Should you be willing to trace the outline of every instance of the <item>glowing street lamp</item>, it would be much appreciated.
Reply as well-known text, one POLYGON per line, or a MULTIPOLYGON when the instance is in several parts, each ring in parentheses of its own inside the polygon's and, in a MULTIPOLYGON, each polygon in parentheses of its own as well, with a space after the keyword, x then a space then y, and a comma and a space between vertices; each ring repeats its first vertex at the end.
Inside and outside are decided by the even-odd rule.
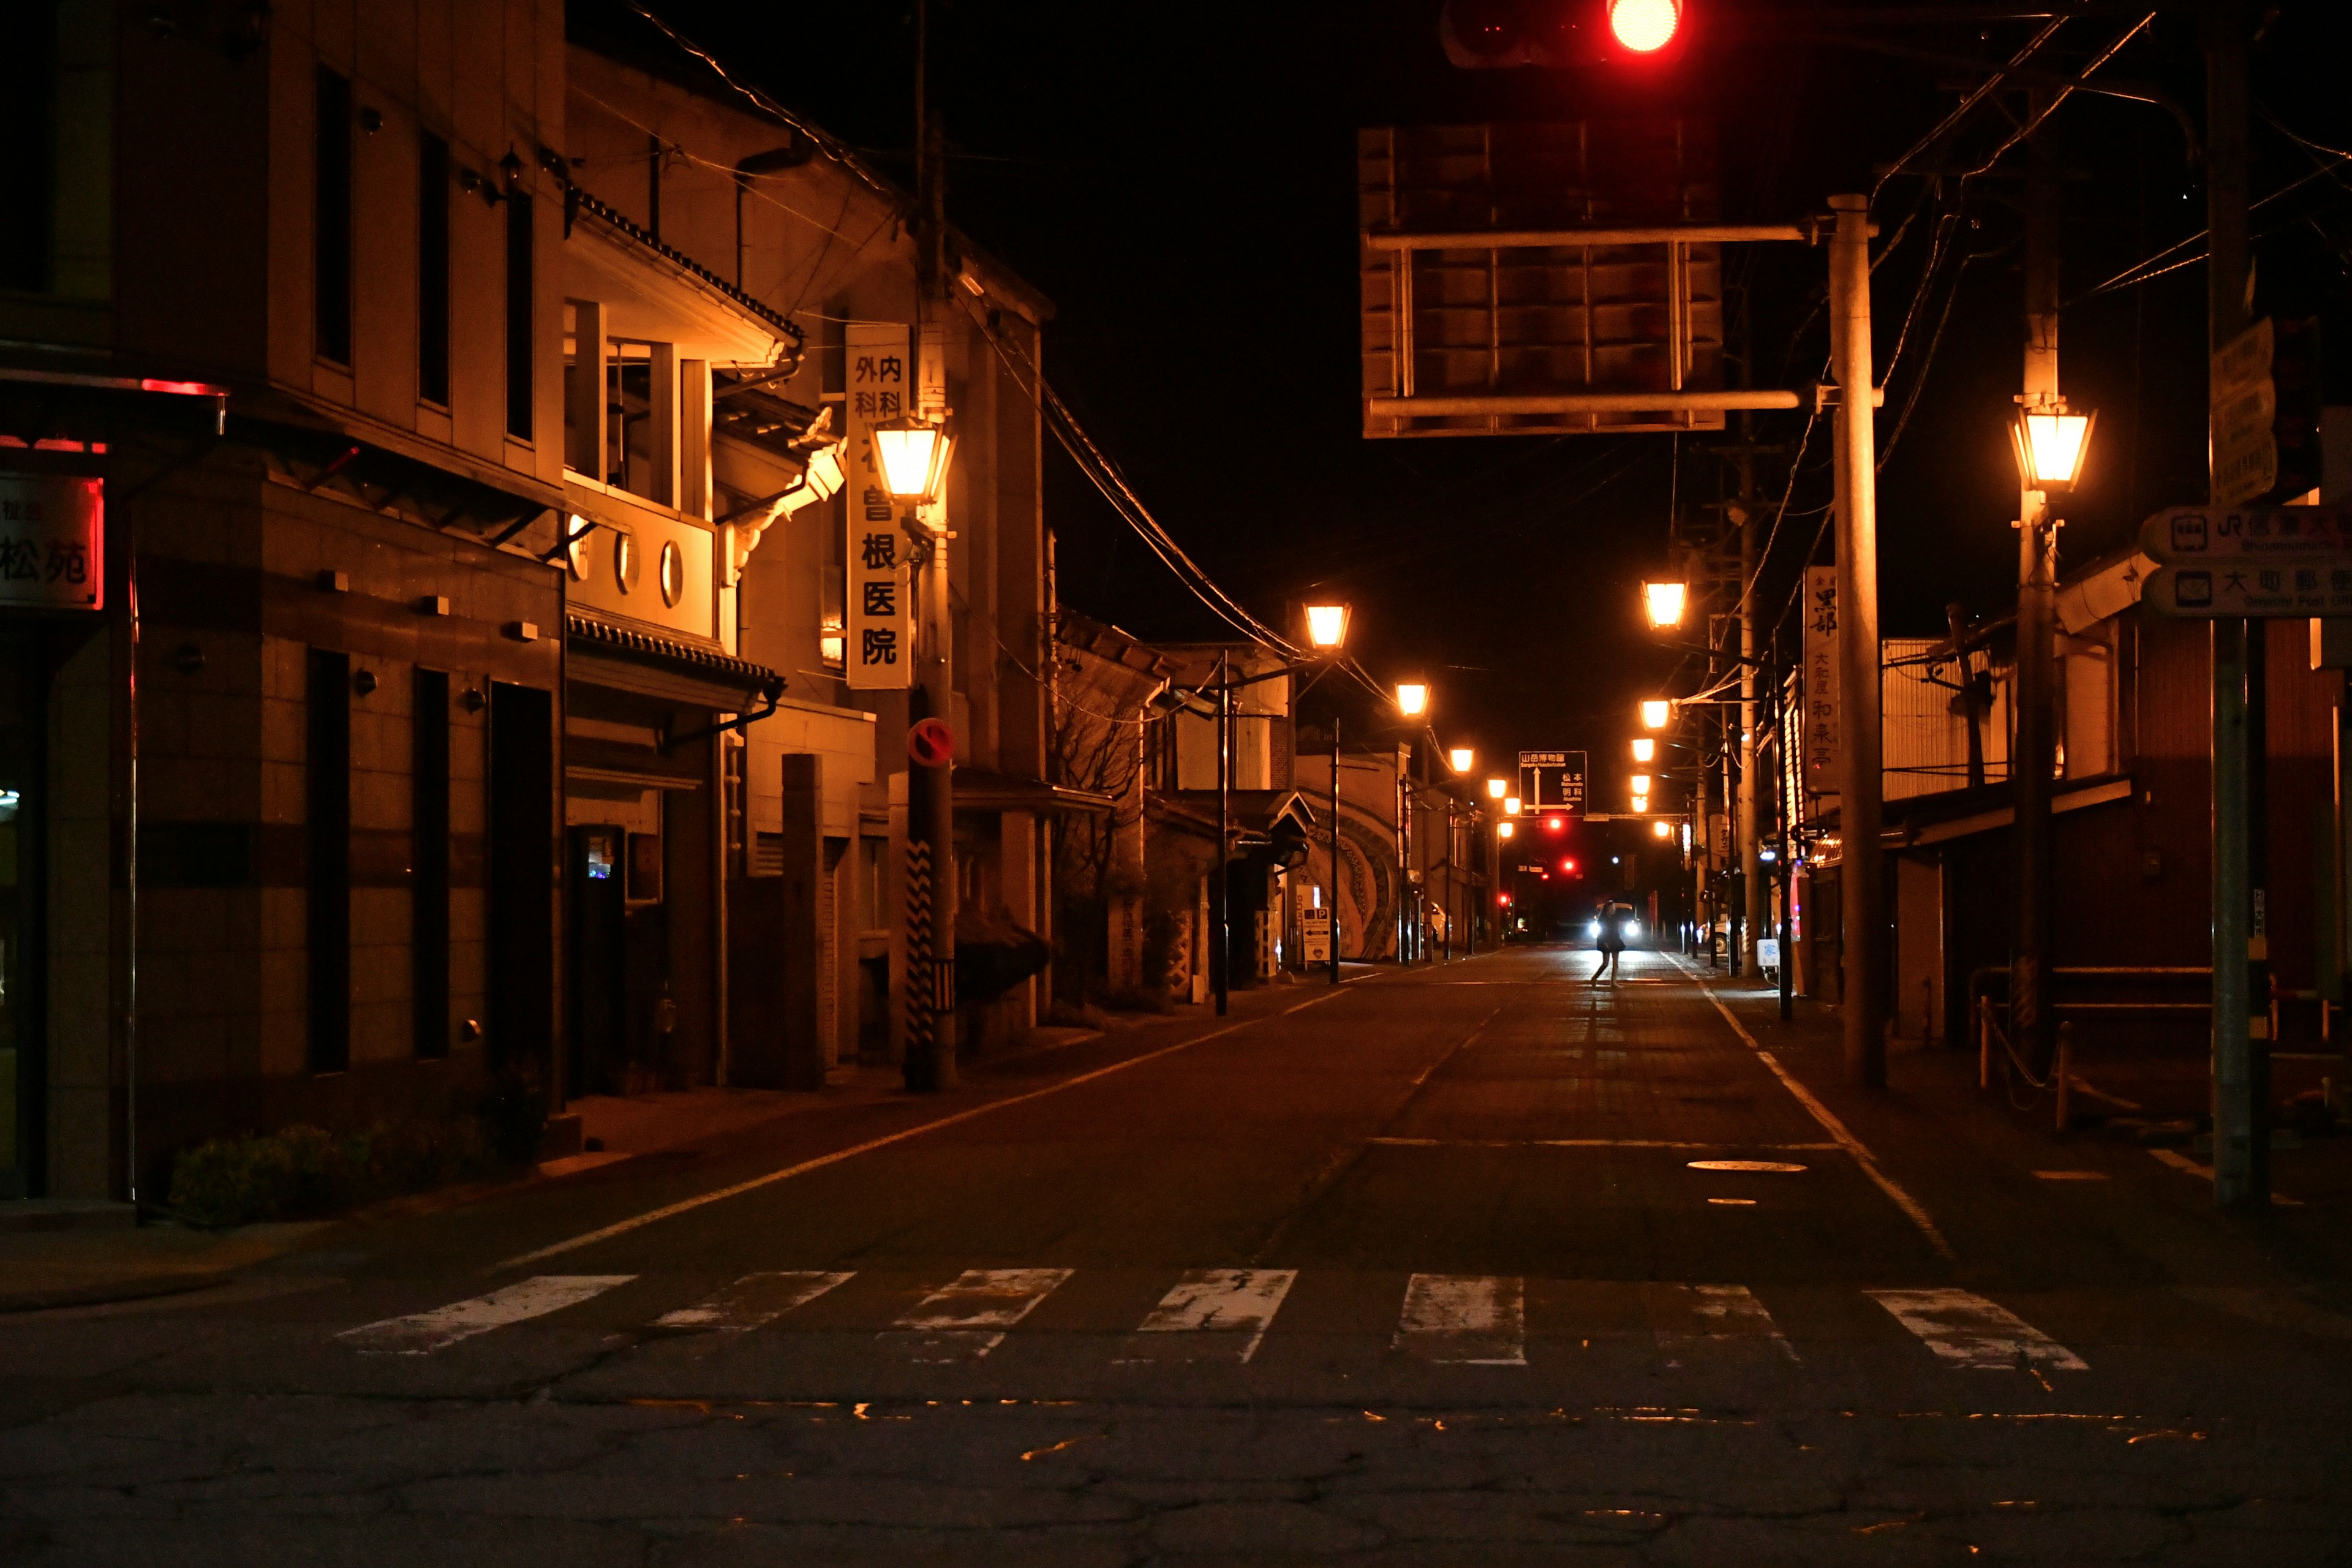
POLYGON ((1344 647, 1350 619, 1350 607, 1343 604, 1315 604, 1305 607, 1308 642, 1317 650, 1327 653, 1336 652, 1344 647))
POLYGON ((1649 803, 1647 797, 1643 795, 1635 795, 1633 801, 1633 812, 1637 815, 1646 815, 1649 809, 1649 803))
MULTIPOLYGON (((1671 837, 1673 830, 1671 824, 1662 819, 1653 823, 1653 836, 1663 840, 1671 837)), ((1767 850, 1764 854, 1769 857, 1770 851, 1767 850)))
POLYGON ((2019 407, 2011 430, 2014 451, 2024 487, 2053 495, 2069 492, 2079 480, 2096 414, 2071 412, 2063 400, 2053 400, 2043 405, 2019 407))
POLYGON ((1648 736, 1633 739, 1631 744, 1633 761, 1642 763, 1651 763, 1655 758, 1656 742, 1648 736))
POLYGON ((1644 700, 1640 704, 1641 721, 1646 729, 1656 731, 1664 729, 1671 720, 1672 705, 1669 700, 1644 700))
POLYGON ((896 500, 927 501, 937 499, 948 468, 954 439, 943 426, 909 416, 880 422, 871 428, 887 489, 896 500))
POLYGON ((1682 0, 1610 0, 1608 14, 1611 29, 1618 43, 1629 51, 1644 54, 1656 52, 1671 42, 1678 29, 1682 13, 1682 0))
POLYGON ((1631 778, 1632 794, 1638 797, 1648 795, 1651 792, 1651 774, 1635 774, 1631 778))
POLYGON ((1395 687, 1395 703, 1401 715, 1408 719, 1421 717, 1427 711, 1430 693, 1427 684, 1421 682, 1403 682, 1395 687))
POLYGON ((1504 802, 1504 806, 1507 816, 1518 816, 1522 809, 1522 803, 1519 797, 1507 796, 1504 802))
POLYGON ((1454 747, 1448 752, 1448 758, 1451 768, 1455 773, 1465 773, 1470 772, 1475 761, 1474 749, 1467 747, 1454 747))
POLYGON ((1490 799, 1500 800, 1506 797, 1508 787, 1507 782, 1500 778, 1489 778, 1486 782, 1486 790, 1490 799))
POLYGON ((1687 595, 1686 584, 1677 581, 1647 581, 1643 584, 1644 607, 1649 626, 1654 630, 1670 629, 1680 626, 1684 618, 1687 595))
POLYGON ((1510 839, 1515 834, 1515 824, 1507 820, 1497 823, 1496 829, 1498 837, 1504 839, 1510 839))

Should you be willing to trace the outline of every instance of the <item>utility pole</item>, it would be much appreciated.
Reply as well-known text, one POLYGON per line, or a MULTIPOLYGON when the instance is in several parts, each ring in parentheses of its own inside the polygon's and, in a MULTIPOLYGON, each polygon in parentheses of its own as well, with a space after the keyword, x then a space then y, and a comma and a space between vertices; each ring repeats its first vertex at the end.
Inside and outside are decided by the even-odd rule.
POLYGON ((1754 580, 1757 570, 1758 523, 1752 442, 1747 430, 1752 416, 1742 413, 1742 450, 1738 458, 1739 492, 1738 517, 1740 562, 1739 650, 1741 654, 1738 761, 1738 821, 1736 832, 1744 940, 1735 950, 1735 977, 1754 977, 1761 972, 1756 958, 1756 938, 1768 928, 1766 889, 1759 873, 1759 793, 1757 785, 1757 644, 1754 610, 1754 580))
MULTIPOLYGON (((2215 1205, 2224 1210, 2269 1205, 2268 1039, 2257 1037, 2254 1004, 2267 966, 2262 890, 2266 855, 2259 827, 2260 775, 2253 760, 2262 757, 2266 739, 2259 703, 2264 692, 2263 623, 2218 619, 2211 624, 2213 866, 2212 870, 2212 1088, 2215 1205)), ((2239 0, 2209 0, 2200 19, 2207 77, 2206 158, 2209 244, 2209 349, 2217 353, 2244 331, 2248 317, 2248 103, 2245 16, 2239 0)), ((2267 1035, 2267 1007, 2260 1020, 2262 1037, 2267 1035)))
MULTIPOLYGON (((2017 709, 2011 779, 2019 892, 2010 978, 2010 1032, 2017 1047, 2037 1068, 2051 1058, 2052 1024, 2046 979, 2052 857, 2052 800, 2054 771, 2053 631, 2057 519, 2030 475, 2021 476, 2019 521, 2019 582, 2016 614, 2017 709)), ((2024 277, 2025 341, 2020 403, 2030 410, 2053 405, 2060 396, 2058 355, 2061 299, 2060 177, 2054 127, 2047 121, 2027 144, 2024 277)), ((2051 89, 2036 88, 2029 100, 2029 122, 2051 108, 2051 89)))
POLYGON ((1340 830, 1341 714, 1335 709, 1333 717, 1330 790, 1332 868, 1328 959, 1330 981, 1335 987, 1341 984, 1339 943, 1340 940, 1340 890, 1343 869, 1340 830))
MULTIPOLYGON (((934 1091, 955 1086, 958 1075, 955 1001, 957 897, 950 761, 942 758, 935 766, 910 760, 908 816, 908 1024, 904 1080, 909 1091, 934 1091)), ((919 3, 916 88, 918 182, 917 414, 942 427, 948 416, 945 351, 945 242, 942 134, 928 103, 928 6, 919 3)), ((945 496, 916 506, 917 686, 909 694, 909 726, 929 718, 953 721, 950 584, 945 496)))
POLYGON ((1222 649, 1218 657, 1216 732, 1218 813, 1218 846, 1212 889, 1214 944, 1210 956, 1215 1014, 1221 1017, 1228 1014, 1231 963, 1230 916, 1232 839, 1230 795, 1232 764, 1231 743, 1232 691, 1229 654, 1222 649))
POLYGON ((1864 1087, 1884 1088, 1885 1077, 1886 933, 1881 844, 1883 768, 1881 659, 1877 594, 1874 417, 1867 196, 1844 194, 1830 198, 1835 224, 1830 245, 1830 318, 1832 371, 1836 384, 1835 475, 1841 693, 1843 731, 1840 744, 1841 896, 1844 974, 1842 1010, 1844 1062, 1849 1081, 1864 1087))

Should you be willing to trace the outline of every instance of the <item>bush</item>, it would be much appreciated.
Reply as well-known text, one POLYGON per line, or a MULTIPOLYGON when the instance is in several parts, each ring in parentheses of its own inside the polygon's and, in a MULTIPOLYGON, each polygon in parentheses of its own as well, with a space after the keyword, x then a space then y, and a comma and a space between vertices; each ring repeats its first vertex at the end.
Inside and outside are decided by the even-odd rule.
POLYGON ((415 1193, 485 1174, 499 1164, 524 1164, 534 1153, 546 1114, 545 1096, 494 1089, 474 1115, 375 1125, 362 1131, 336 1135, 314 1126, 298 1123, 267 1134, 209 1141, 182 1151, 173 1162, 167 1203, 175 1213, 199 1225, 224 1227, 262 1221, 319 1217, 363 1203, 415 1193), (527 1127, 530 1140, 521 1156, 507 1156, 508 1139, 519 1140, 527 1127))

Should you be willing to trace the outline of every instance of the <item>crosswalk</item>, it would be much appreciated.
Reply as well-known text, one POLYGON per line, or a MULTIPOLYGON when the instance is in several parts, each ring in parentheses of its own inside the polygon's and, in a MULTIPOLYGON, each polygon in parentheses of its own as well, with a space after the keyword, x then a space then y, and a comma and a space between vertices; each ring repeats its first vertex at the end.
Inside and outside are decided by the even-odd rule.
MULTIPOLYGON (((1743 1284, 1539 1280, 1513 1276, 1412 1274, 1394 1303, 1386 1345, 1404 1362, 1487 1368, 1528 1368, 1531 1346, 1644 1334, 1669 1357, 1725 1347, 1795 1363, 1802 1358, 1764 1302, 1743 1284)), ((870 1302, 843 1304, 825 1325, 834 1332, 865 1333, 884 1357, 919 1365, 979 1362, 996 1352, 1077 1272, 1066 1267, 965 1269, 858 1318, 870 1302)), ((1228 1267, 1184 1271, 1138 1321, 1097 1326, 1114 1339, 1113 1363, 1250 1363, 1301 1281, 1298 1270, 1228 1267)), ((2088 1371, 2080 1356, 2008 1308, 1962 1289, 1866 1289, 1860 1292, 1932 1359, 1930 1364, 1962 1370, 2088 1371)), ((640 1278, 620 1275, 538 1275, 465 1300, 343 1330, 335 1338, 364 1355, 429 1356, 495 1331, 571 1312, 640 1278)), ((793 1270, 751 1272, 698 1300, 631 1321, 655 1336, 739 1336, 809 1326, 797 1318, 859 1277, 855 1271, 793 1270)))

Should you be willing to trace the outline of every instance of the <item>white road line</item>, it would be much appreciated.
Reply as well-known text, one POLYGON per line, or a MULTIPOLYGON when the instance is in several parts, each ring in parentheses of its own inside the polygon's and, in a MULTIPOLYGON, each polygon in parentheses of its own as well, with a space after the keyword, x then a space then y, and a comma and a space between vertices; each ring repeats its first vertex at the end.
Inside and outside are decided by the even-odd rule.
POLYGON ((854 1277, 852 1272, 784 1271, 754 1273, 746 1276, 700 1303, 671 1310, 656 1320, 653 1327, 668 1330, 713 1330, 735 1333, 756 1329, 844 1284, 854 1277))
POLYGON ((1804 1151, 1820 1152, 1842 1149, 1843 1145, 1829 1142, 1759 1144, 1629 1139, 1446 1139, 1382 1135, 1368 1140, 1371 1144, 1412 1147, 1477 1148, 1611 1148, 1697 1152, 1740 1148, 1758 1148, 1777 1152, 1804 1151))
POLYGON ((1706 1340, 1761 1340, 1792 1361, 1800 1359, 1764 1306, 1747 1287, 1738 1285, 1694 1285, 1682 1287, 1691 1297, 1691 1310, 1703 1327, 1696 1338, 1706 1340))
POLYGON ((649 1211, 494 1264, 483 1272, 499 1273, 522 1268, 701 1207, 783 1181, 962 1121, 1064 1091, 1260 1024, 1284 1017, 1343 993, 1328 989, 1306 1000, 1262 1018, 1242 1020, 1192 1038, 1178 1042, 1034 1089, 997 1100, 649 1211))
POLYGON ((1710 986, 1675 955, 1665 955, 1696 983, 1736 1034, 1825 1130, 1857 1163, 1869 1179, 1909 1218, 1941 1258, 1956 1262, 1958 1254, 1923 1207, 1908 1192, 1885 1173, 1872 1152, 1814 1096, 1754 1039, 1710 986))
POLYGON ((1069 1268, 968 1269, 953 1282, 931 1293, 896 1321, 896 1328, 880 1335, 882 1343, 905 1350, 917 1361, 937 1363, 978 1359, 991 1352, 1005 1337, 1004 1331, 1018 1323, 1074 1272, 1069 1268))
POLYGON ((1520 1278, 1467 1277, 1414 1274, 1409 1282, 1392 1348, 1434 1363, 1525 1366, 1524 1285, 1520 1278))
POLYGON ((2021 1371, 2030 1364, 2064 1371, 2088 1371, 2087 1364, 2074 1353, 1994 1302, 1956 1288, 1913 1290, 1871 1290, 1866 1292, 1943 1361, 1958 1367, 2021 1371))
POLYGON ((1297 1277, 1296 1269, 1215 1268, 1191 1270, 1167 1293, 1140 1325, 1139 1334, 1187 1336, 1182 1341, 1146 1342, 1132 1347, 1123 1360, 1232 1359, 1244 1363, 1251 1359, 1297 1277))
POLYGON ((382 1321, 342 1331, 337 1335, 364 1353, 420 1355, 433 1352, 474 1335, 569 1308, 636 1278, 633 1275, 580 1276, 537 1276, 491 1292, 421 1313, 382 1321))

